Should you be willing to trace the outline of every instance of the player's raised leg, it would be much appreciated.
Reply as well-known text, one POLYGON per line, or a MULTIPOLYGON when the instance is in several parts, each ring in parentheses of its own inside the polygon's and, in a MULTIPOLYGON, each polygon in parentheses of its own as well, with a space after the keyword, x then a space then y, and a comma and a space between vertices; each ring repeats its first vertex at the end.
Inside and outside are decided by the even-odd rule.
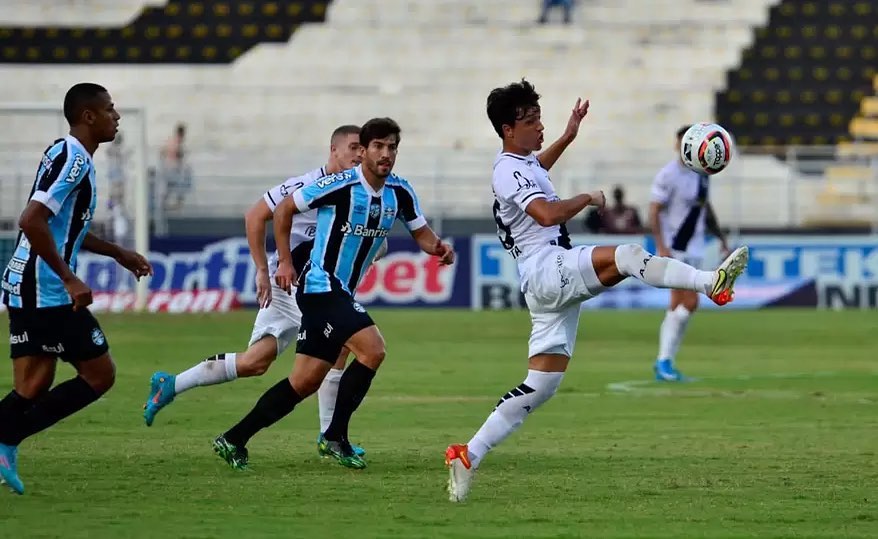
POLYGON ((681 261, 668 257, 661 257, 649 253, 638 244, 625 244, 617 246, 600 246, 593 249, 591 263, 601 283, 606 286, 613 286, 628 277, 633 277, 654 287, 693 291, 704 294, 718 305, 725 305, 733 300, 735 280, 745 271, 749 257, 749 251, 746 246, 740 247, 732 252, 715 271, 701 271, 681 261))
POLYGON ((209 357, 177 375, 162 371, 153 374, 150 381, 150 393, 144 405, 144 418, 147 426, 151 426, 158 412, 175 400, 176 396, 193 388, 230 382, 240 378, 259 376, 265 373, 278 356, 293 342, 301 320, 301 313, 294 298, 276 286, 271 286, 271 301, 269 305, 259 310, 256 317, 248 348, 243 352, 220 353, 209 357))

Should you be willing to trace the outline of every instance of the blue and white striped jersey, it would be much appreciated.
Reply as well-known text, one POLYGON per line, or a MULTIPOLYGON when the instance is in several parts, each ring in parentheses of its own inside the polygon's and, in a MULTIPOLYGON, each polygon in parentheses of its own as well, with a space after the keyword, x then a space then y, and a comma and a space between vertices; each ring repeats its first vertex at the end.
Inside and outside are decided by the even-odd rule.
MULTIPOLYGON (((46 205, 53 214, 48 223, 51 234, 60 255, 75 272, 77 256, 91 223, 97 200, 94 166, 91 155, 76 138, 69 135, 64 138, 57 140, 44 152, 29 199, 46 205)), ((1 284, 3 302, 10 307, 33 309, 60 306, 70 304, 71 300, 59 276, 39 257, 31 251, 31 245, 20 231, 14 253, 4 272, 1 284)))
POLYGON ((384 187, 376 193, 362 175, 362 168, 358 167, 327 176, 297 190, 292 195, 299 212, 303 213, 318 207, 315 240, 309 261, 298 281, 303 293, 322 293, 334 290, 341 290, 353 295, 364 274, 373 261, 396 219, 400 219, 411 232, 426 225, 417 196, 408 181, 394 174, 387 177, 384 187))

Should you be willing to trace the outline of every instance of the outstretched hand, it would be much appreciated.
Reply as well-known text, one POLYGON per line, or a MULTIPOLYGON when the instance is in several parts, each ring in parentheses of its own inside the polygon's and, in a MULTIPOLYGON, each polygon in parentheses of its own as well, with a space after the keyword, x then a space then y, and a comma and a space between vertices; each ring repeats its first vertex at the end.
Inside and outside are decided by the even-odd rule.
POLYGON ((587 116, 588 110, 590 103, 588 99, 583 102, 581 98, 578 98, 569 118, 564 134, 567 137, 572 139, 576 137, 582 120, 587 116))

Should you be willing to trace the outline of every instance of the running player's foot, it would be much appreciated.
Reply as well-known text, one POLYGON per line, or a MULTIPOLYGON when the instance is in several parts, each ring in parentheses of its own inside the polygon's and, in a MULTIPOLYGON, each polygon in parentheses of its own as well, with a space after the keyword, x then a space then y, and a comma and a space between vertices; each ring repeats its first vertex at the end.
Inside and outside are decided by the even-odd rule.
POLYGON ((24 485, 18 475, 17 468, 17 446, 12 446, 4 444, 0 444, 0 478, 3 482, 11 491, 20 495, 24 493, 24 485))
POLYGON ((660 359, 655 362, 654 367, 655 379, 658 381, 665 381, 674 382, 685 381, 685 377, 675 368, 671 359, 660 359))
POLYGON ((240 447, 233 444, 226 439, 223 435, 219 435, 213 442, 213 446, 214 452, 228 464, 232 468, 236 470, 245 470, 248 468, 249 456, 247 448, 242 446, 240 447))
POLYGON ((356 453, 350 443, 345 441, 340 442, 327 439, 322 435, 318 442, 318 451, 321 455, 334 458, 343 466, 355 469, 363 469, 367 465, 364 459, 356 453))
POLYGON ((462 502, 467 498, 475 472, 471 464, 468 453, 468 446, 464 444, 453 444, 446 449, 445 456, 445 463, 449 470, 449 478, 447 488, 449 495, 449 500, 453 502, 462 502))
POLYGON ((712 289, 708 295, 716 304, 722 306, 732 301, 734 297, 734 286, 736 279, 745 271, 749 258, 749 251, 747 246, 743 246, 734 250, 722 263, 716 270, 716 277, 712 289))
MULTIPOLYGON (((326 458, 330 457, 330 455, 324 452, 322 444, 324 440, 324 436, 323 433, 319 433, 317 441, 317 446, 318 452, 320 456, 326 458)), ((365 457, 366 452, 364 448, 354 444, 350 444, 355 454, 360 457, 365 457)))
POLYGON ((147 426, 151 426, 157 413, 164 407, 172 402, 175 396, 175 376, 168 373, 159 371, 152 374, 150 393, 144 407, 144 418, 147 426))

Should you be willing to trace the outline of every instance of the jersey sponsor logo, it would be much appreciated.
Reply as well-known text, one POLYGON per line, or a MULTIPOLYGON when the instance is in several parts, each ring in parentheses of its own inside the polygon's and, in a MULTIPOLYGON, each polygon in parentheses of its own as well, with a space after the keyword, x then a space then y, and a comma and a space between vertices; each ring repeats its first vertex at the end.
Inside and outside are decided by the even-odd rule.
POLYGON ((92 209, 87 209, 82 213, 81 218, 82 221, 91 221, 93 218, 93 214, 91 210, 92 209))
POLYGON ((396 216, 397 211, 396 207, 390 206, 386 206, 383 211, 383 216, 386 218, 391 218, 396 216))
POLYGON ((7 267, 11 272, 21 274, 24 270, 26 265, 26 261, 18 258, 12 258, 7 266, 7 267))
POLYGON ((53 346, 45 345, 40 346, 44 352, 59 354, 64 353, 65 349, 62 343, 58 343, 58 344, 53 346))
POLYGON ((305 341, 307 338, 306 330, 302 330, 297 333, 297 341, 305 341))
POLYGON ((85 160, 82 154, 77 153, 74 158, 72 166, 65 180, 66 182, 70 183, 74 183, 81 174, 82 168, 85 164, 85 160))
POLYGON ((344 173, 340 173, 324 177, 315 182, 316 186, 321 189, 322 189, 340 181, 343 181, 349 178, 349 175, 344 173))
POLYGON ((562 289, 566 287, 570 283, 571 279, 564 274, 564 254, 558 254, 556 258, 556 268, 559 274, 560 280, 560 288, 562 289))
POLYGON ((314 225, 310 225, 306 227, 305 231, 305 235, 312 238, 316 235, 316 226, 314 225))
POLYGON ((47 154, 43 154, 42 159, 42 164, 44 168, 45 166, 45 173, 48 173, 51 169, 53 165, 53 161, 51 160, 47 154))
POLYGON ((523 176, 518 170, 513 172, 513 176, 516 180, 518 186, 517 191, 532 189, 537 189, 538 187, 536 183, 532 180, 523 176))
POLYGON ((10 334, 10 344, 13 345, 26 343, 29 341, 29 337, 27 331, 26 331, 19 335, 10 334))
POLYGON ((334 329, 332 325, 329 323, 327 323, 326 326, 323 331, 324 337, 328 339, 334 329))
POLYGON ((280 192, 281 196, 285 198, 290 196, 294 192, 304 186, 304 182, 297 182, 292 185, 281 184, 280 188, 280 192))
POLYGON ((387 236, 389 232, 388 230, 380 228, 370 228, 360 224, 352 226, 350 222, 345 222, 342 226, 340 230, 343 234, 369 238, 383 238, 387 236))
POLYGON ((19 296, 21 295, 21 283, 12 284, 4 280, 4 281, 0 282, 0 289, 10 294, 10 295, 19 296))

